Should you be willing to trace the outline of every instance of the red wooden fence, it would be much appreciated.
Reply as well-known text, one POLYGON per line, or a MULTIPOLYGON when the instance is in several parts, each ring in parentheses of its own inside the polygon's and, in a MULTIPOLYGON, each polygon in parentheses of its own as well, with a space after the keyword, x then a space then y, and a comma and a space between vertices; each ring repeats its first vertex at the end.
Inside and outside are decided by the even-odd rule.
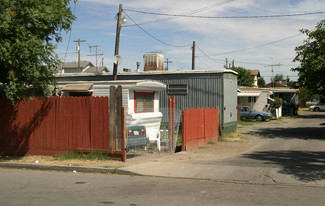
POLYGON ((78 149, 101 150, 108 150, 109 146, 108 121, 109 121, 108 108, 108 97, 52 97, 47 99, 37 98, 30 100, 19 101, 14 106, 8 99, 0 98, 0 154, 17 155, 33 154, 50 155, 60 154, 78 149))
POLYGON ((218 141, 218 120, 219 122, 218 113, 218 108, 203 108, 191 109, 187 108, 182 114, 182 150, 186 150, 204 144, 208 143, 210 141, 218 141))

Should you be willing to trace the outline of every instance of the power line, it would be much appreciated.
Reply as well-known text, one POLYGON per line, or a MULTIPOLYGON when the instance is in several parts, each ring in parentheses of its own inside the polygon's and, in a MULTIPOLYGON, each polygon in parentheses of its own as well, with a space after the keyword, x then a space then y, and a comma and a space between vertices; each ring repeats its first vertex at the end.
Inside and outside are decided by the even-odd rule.
MULTIPOLYGON (((65 63, 66 59, 69 46, 71 39, 72 28, 69 33, 68 44, 67 45, 66 52, 65 53, 67 54, 65 54, 63 63, 65 63)), ((76 6, 77 3, 75 1, 74 5, 73 16, 75 14, 76 6)))
POLYGON ((164 16, 178 17, 195 18, 214 19, 241 19, 260 18, 273 18, 288 17, 301 16, 319 14, 324 14, 325 12, 325 11, 312 12, 302 13, 287 14, 271 15, 262 15, 242 16, 199 16, 183 14, 170 14, 153 12, 149 12, 137 10, 127 9, 128 11, 145 14, 151 15, 164 16))
POLYGON ((170 44, 166 42, 159 39, 151 34, 145 30, 132 19, 127 13, 123 11, 126 16, 137 26, 144 32, 151 37, 156 40, 163 44, 173 47, 187 47, 191 46, 191 44, 187 45, 176 45, 170 44))
MULTIPOLYGON (((302 35, 302 33, 298 33, 300 34, 293 35, 285 38, 270 42, 263 44, 248 48, 237 50, 232 51, 224 53, 220 53, 216 55, 222 55, 236 53, 249 50, 262 47, 270 45, 276 43, 292 38, 294 38, 294 37, 302 35)), ((215 54, 214 56, 216 56, 215 54)))
MULTIPOLYGON (((178 15, 188 15, 198 13, 212 8, 226 4, 235 0, 227 0, 218 3, 203 7, 199 9, 195 10, 180 14, 178 15)), ((182 17, 180 16, 174 16, 176 17, 171 17, 162 19, 154 20, 156 21, 151 21, 140 23, 137 24, 139 25, 143 25, 147 24, 156 23, 160 22, 167 21, 178 18, 182 17)), ((136 12, 136 10, 128 9, 124 9, 127 11, 136 12)), ((128 25, 122 27, 125 27, 136 26, 136 24, 132 24, 134 25, 128 25)))
MULTIPOLYGON (((219 64, 219 62, 216 62, 218 61, 214 59, 209 56, 196 44, 196 46, 201 52, 202 53, 209 59, 219 64)), ((223 62, 223 61, 222 60, 222 62, 223 62)))

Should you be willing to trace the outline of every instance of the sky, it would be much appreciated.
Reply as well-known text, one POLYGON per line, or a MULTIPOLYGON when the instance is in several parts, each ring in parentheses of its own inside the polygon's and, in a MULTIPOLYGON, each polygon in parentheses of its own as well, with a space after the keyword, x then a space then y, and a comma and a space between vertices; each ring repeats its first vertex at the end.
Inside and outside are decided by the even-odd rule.
POLYGON ((324 12, 325 0, 176 0, 166 0, 162 1, 148 0, 80 0, 75 4, 71 3, 71 9, 77 18, 72 25, 72 30, 68 32, 62 31, 63 41, 58 44, 57 52, 62 61, 67 62, 78 60, 76 39, 85 40, 80 46, 81 60, 91 61, 96 66, 96 47, 97 51, 97 63, 99 67, 102 63, 112 71, 115 46, 116 28, 117 22, 116 17, 120 3, 123 7, 123 15, 127 22, 121 26, 119 54, 122 58, 122 62, 118 67, 121 73, 125 67, 135 71, 137 62, 141 63, 141 71, 143 71, 143 53, 160 52, 168 62, 169 70, 192 70, 192 45, 195 40, 195 70, 201 70, 224 69, 226 57, 230 63, 233 59, 235 65, 249 69, 259 70, 262 76, 268 84, 271 77, 277 74, 287 76, 292 80, 297 80, 298 72, 292 72, 291 69, 300 65, 291 61, 296 57, 295 47, 303 44, 303 40, 307 38, 299 29, 307 29, 312 30, 320 20, 325 19, 325 13, 291 16, 271 17, 277 15, 289 15, 324 12))

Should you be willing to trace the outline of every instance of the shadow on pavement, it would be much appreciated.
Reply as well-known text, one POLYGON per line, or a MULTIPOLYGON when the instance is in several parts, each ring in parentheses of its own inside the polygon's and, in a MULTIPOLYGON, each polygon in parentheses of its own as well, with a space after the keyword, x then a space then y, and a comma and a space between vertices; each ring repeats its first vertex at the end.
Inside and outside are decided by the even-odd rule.
POLYGON ((310 139, 321 140, 325 140, 325 127, 304 127, 302 128, 266 128, 260 129, 256 131, 249 132, 246 134, 257 135, 258 135, 264 138, 273 138, 294 139, 310 139))
POLYGON ((325 152, 296 151, 268 151, 266 152, 259 152, 248 154, 243 155, 244 157, 252 159, 259 160, 263 161, 268 164, 276 164, 281 166, 284 168, 279 172, 283 174, 294 175, 302 181, 310 182, 311 181, 321 180, 325 180, 325 152))

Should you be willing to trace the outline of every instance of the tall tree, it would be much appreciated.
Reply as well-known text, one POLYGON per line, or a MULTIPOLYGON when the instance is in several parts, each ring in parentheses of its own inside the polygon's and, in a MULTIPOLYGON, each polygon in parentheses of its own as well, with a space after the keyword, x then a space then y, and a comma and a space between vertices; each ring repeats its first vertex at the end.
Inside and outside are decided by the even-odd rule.
POLYGON ((318 93, 324 97, 325 93, 325 20, 322 20, 316 25, 315 30, 310 30, 304 29, 300 30, 303 34, 307 35, 307 39, 304 40, 303 44, 295 48, 296 54, 296 58, 292 61, 296 62, 300 62, 300 66, 292 69, 294 71, 298 71, 299 75, 298 82, 300 86, 304 87, 314 93, 318 93))
POLYGON ((265 87, 266 83, 263 77, 260 77, 258 80, 258 87, 265 87))
POLYGON ((248 70, 242 67, 235 67, 234 70, 235 71, 238 73, 237 80, 238 78, 238 84, 239 86, 243 86, 252 87, 254 82, 254 80, 252 76, 251 75, 250 70, 248 70))
POLYGON ((270 80, 273 82, 279 83, 283 81, 284 79, 283 74, 277 74, 270 80))
POLYGON ((58 57, 55 53, 56 43, 62 41, 61 31, 66 30, 70 30, 72 22, 75 18, 71 11, 70 6, 71 0, 2 0, 0 6, 0 82, 5 85, 5 95, 12 100, 29 96, 27 93, 28 88, 33 88, 36 96, 40 96, 45 95, 48 90, 48 86, 55 83, 54 70, 50 69, 59 62, 58 57))

